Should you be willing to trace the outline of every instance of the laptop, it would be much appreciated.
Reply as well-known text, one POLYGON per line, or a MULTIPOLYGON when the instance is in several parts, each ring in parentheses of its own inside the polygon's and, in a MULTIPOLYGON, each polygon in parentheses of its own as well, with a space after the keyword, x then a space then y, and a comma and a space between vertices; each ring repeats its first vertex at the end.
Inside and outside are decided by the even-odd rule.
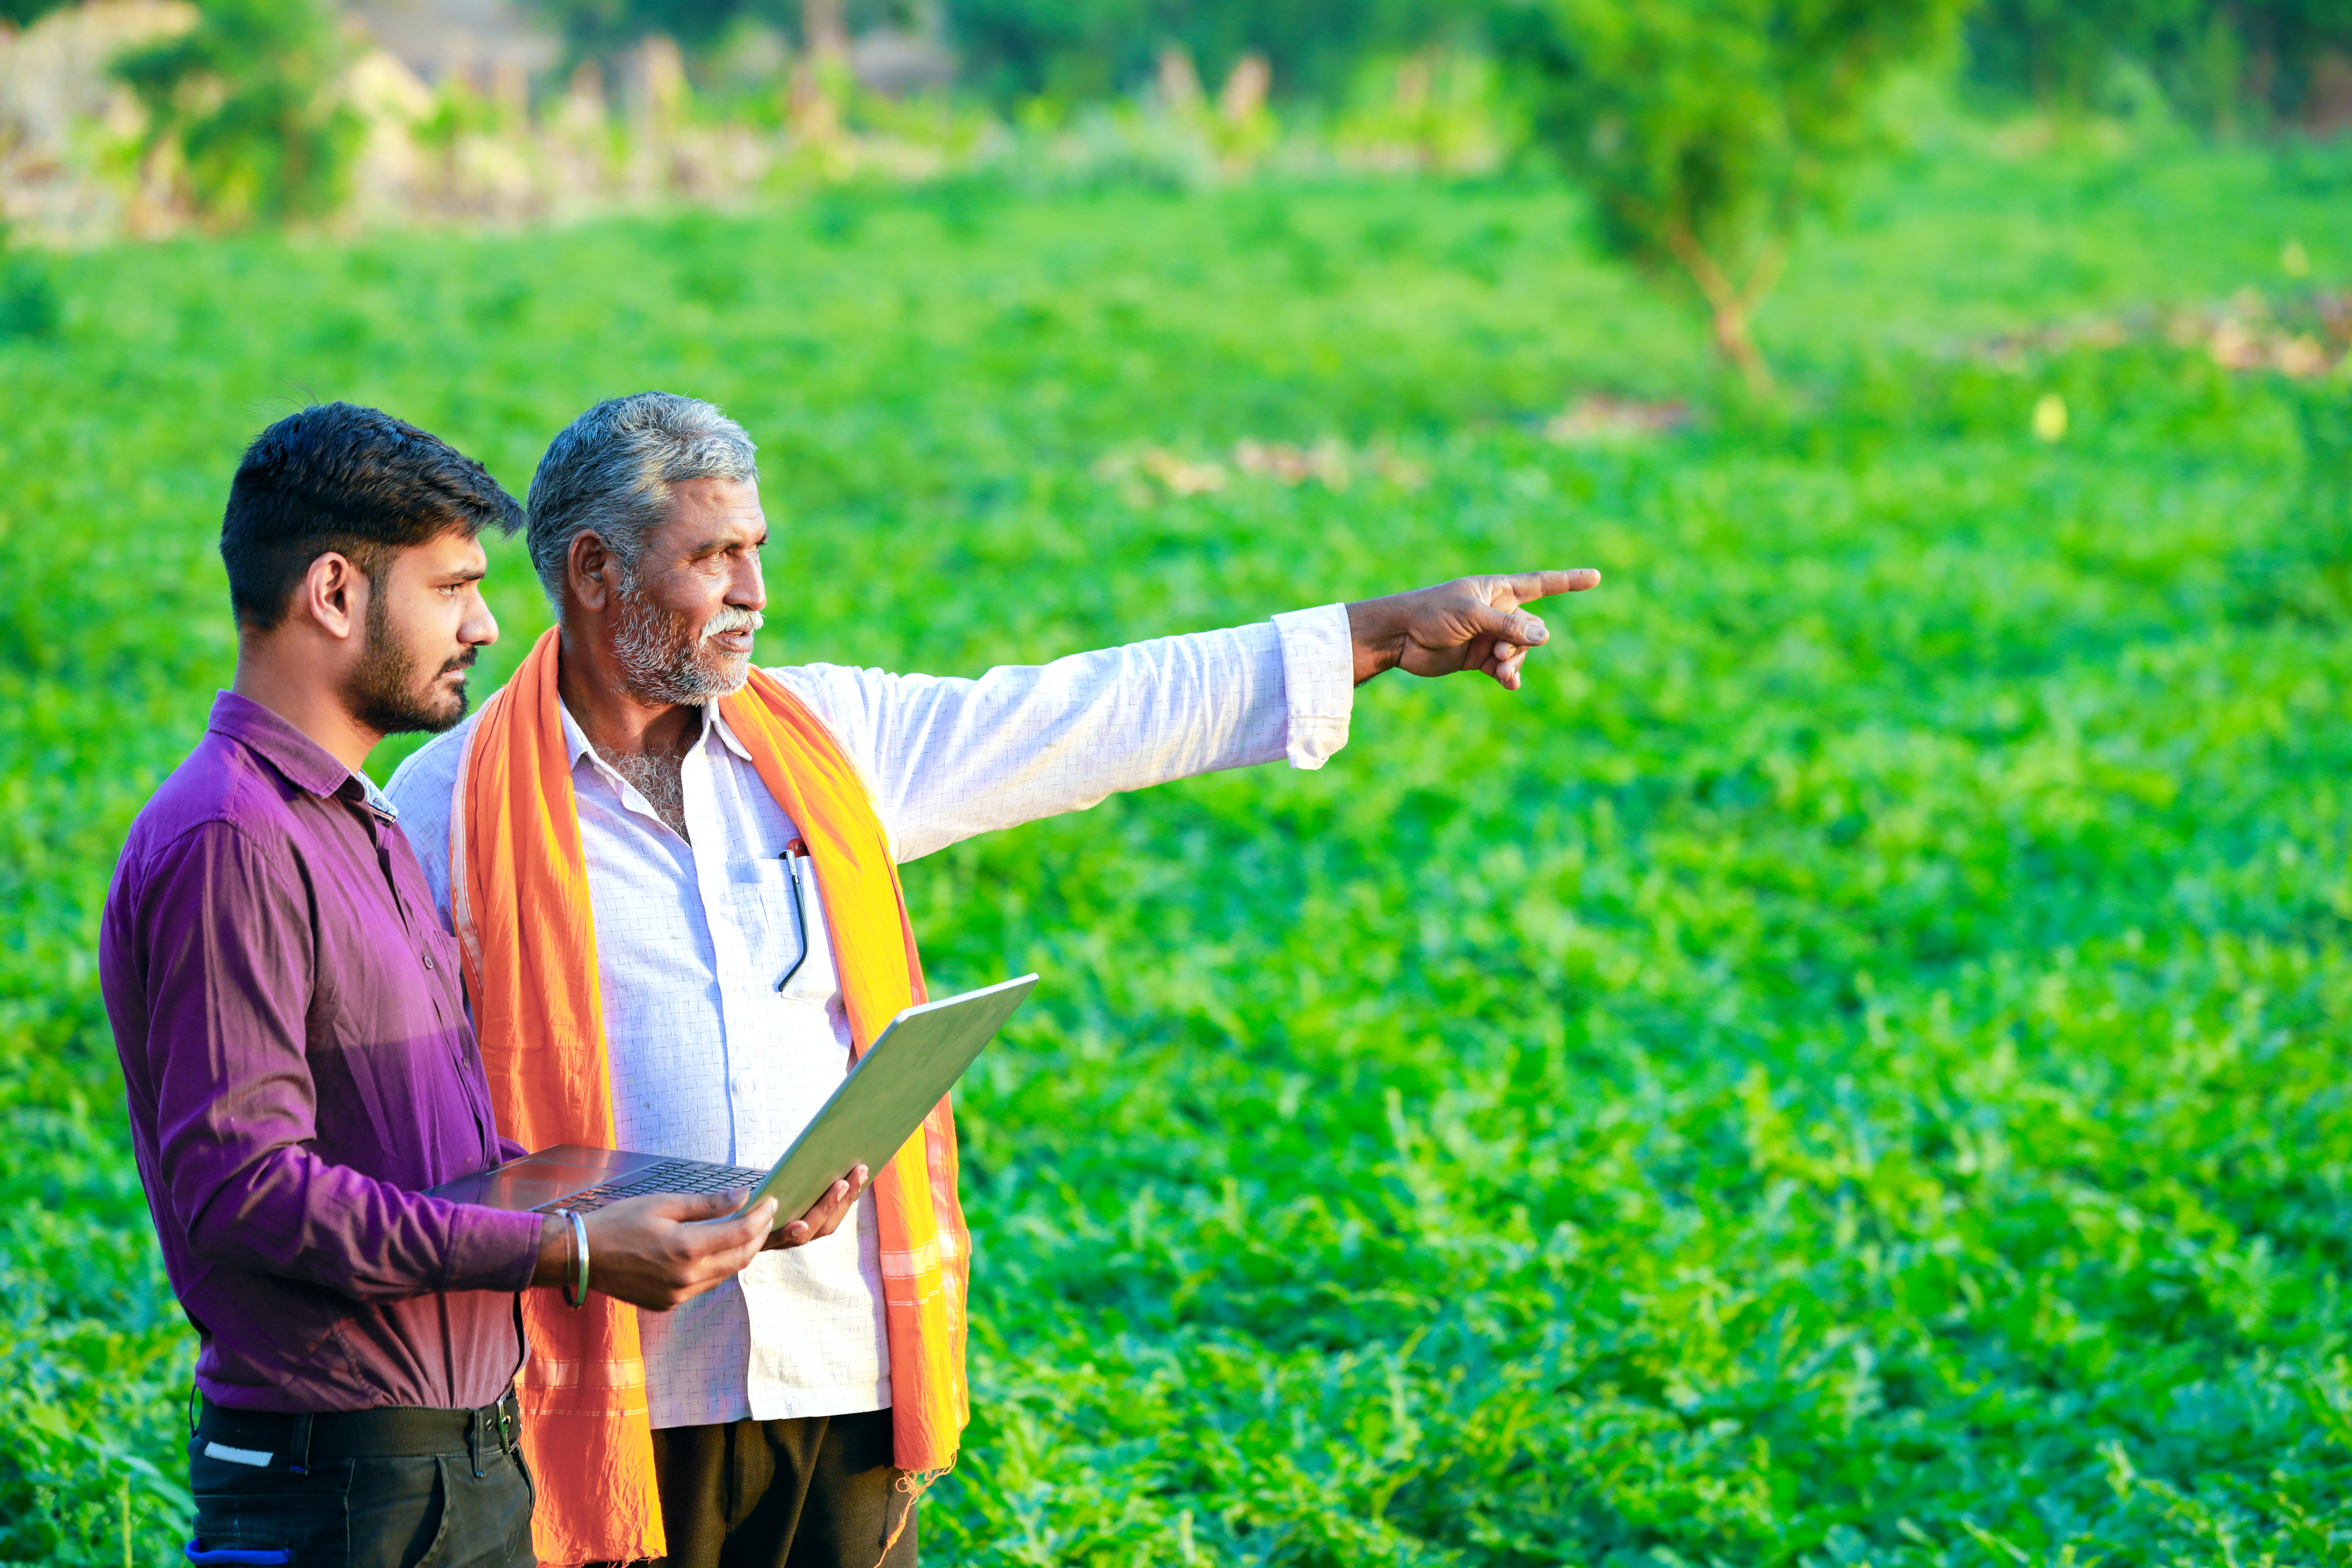
POLYGON ((590 1211, 624 1199, 657 1194, 706 1194, 753 1188, 740 1214, 769 1195, 778 1199, 777 1224, 795 1219, 856 1163, 877 1172, 898 1152, 1035 986, 1034 973, 993 985, 908 1007, 899 1012, 858 1060, 797 1139, 772 1168, 746 1167, 573 1145, 558 1145, 428 1189, 427 1195, 501 1209, 530 1212, 590 1211))

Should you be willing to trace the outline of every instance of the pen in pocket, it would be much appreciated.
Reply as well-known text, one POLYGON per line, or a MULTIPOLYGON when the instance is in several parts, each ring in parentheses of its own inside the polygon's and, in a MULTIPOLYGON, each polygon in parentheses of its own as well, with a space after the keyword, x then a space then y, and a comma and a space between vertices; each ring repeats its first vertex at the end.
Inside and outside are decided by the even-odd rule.
POLYGON ((808 957, 811 946, 802 888, 803 867, 810 854, 805 839, 796 837, 790 840, 779 858, 784 861, 792 899, 795 929, 800 943, 800 953, 775 984, 775 991, 781 994, 808 957))

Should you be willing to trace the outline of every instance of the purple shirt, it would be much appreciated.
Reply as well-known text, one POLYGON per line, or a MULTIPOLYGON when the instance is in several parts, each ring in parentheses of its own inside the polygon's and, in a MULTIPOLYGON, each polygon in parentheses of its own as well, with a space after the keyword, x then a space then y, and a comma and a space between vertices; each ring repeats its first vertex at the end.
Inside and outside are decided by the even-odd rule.
POLYGON ((154 795, 132 826, 106 905, 100 950, 102 989, 124 1070, 135 1152, 174 1291, 200 1337, 197 1385, 221 1405, 294 1414, 404 1405, 448 1408, 485 1405, 505 1392, 521 1359, 515 1295, 534 1271, 541 1218, 424 1197, 418 1191, 520 1152, 497 1135, 484 1069, 463 999, 457 947, 437 922, 415 856, 399 826, 370 804, 362 782, 290 723, 252 700, 222 692, 202 742, 154 795))

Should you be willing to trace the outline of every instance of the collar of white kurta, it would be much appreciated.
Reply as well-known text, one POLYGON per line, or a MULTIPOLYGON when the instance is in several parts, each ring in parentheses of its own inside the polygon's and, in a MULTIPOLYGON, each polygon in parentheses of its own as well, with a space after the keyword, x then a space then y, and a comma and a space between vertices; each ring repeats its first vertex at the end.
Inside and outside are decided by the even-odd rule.
MULTIPOLYGON (((751 752, 727 723, 716 700, 701 704, 702 730, 696 744, 705 743, 714 734, 740 760, 747 763, 753 762, 751 752)), ((593 746, 574 717, 559 698, 558 711, 570 762, 575 767, 585 758, 597 758, 593 746)))

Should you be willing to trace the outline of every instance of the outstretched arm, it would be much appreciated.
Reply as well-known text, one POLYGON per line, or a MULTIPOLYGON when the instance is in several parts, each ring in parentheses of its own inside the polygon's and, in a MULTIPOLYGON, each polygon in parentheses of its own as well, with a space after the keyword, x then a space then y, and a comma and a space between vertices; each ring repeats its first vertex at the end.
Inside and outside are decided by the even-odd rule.
POLYGON ((1517 690, 1522 683, 1521 668, 1529 651, 1549 639, 1549 630, 1538 617, 1522 612, 1518 606, 1550 595, 1590 590, 1600 584, 1601 574, 1588 568, 1461 578, 1428 588, 1346 605, 1353 644, 1354 679, 1358 686, 1390 668, 1400 667, 1417 676, 1434 677, 1471 669, 1484 671, 1507 689, 1517 690))
POLYGON ((1310 769, 1345 743, 1354 658, 1344 608, 1332 604, 1240 627, 1168 637, 1069 656, 1041 667, 1003 666, 970 679, 814 665, 772 670, 810 703, 865 773, 900 860, 918 858, 968 837, 1092 805, 1108 795, 1208 772, 1283 759, 1310 769))
POLYGON ((1351 687, 1397 665, 1421 676, 1481 668, 1508 689, 1518 689, 1525 654, 1549 636, 1540 620, 1517 607, 1537 598, 1595 586, 1600 574, 1588 569, 1466 578, 1410 594, 1288 614, 1255 626, 1161 639, 1068 657, 1042 667, 1001 667, 971 680, 817 665, 772 670, 814 707, 866 775, 901 860, 914 859, 976 834, 1092 805, 1105 795, 1197 773, 1290 757, 1295 766, 1312 768, 1345 742, 1351 687))

